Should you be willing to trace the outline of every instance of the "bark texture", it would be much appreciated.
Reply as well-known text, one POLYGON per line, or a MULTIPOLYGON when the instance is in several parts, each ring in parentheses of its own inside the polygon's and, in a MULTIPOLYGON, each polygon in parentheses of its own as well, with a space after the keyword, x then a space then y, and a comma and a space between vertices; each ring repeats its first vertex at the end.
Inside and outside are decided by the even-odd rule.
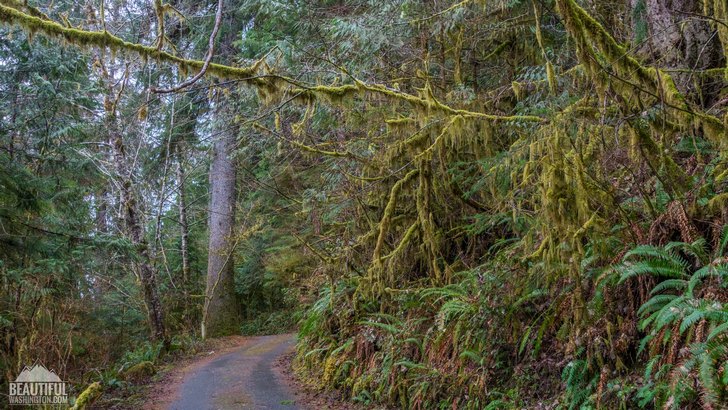
POLYGON ((208 264, 205 305, 203 315, 202 334, 203 338, 216 337, 238 333, 240 324, 240 312, 236 298, 234 283, 234 263, 232 255, 234 246, 235 200, 236 164, 231 156, 236 142, 236 132, 222 131, 218 136, 214 143, 210 175, 210 204, 208 264))
MULTIPOLYGON (((723 66, 723 56, 721 43, 715 25, 709 19, 699 17, 704 14, 703 2, 698 0, 631 0, 635 19, 643 20, 647 27, 646 52, 656 61, 658 66, 671 69, 703 70, 723 66)), ((718 91, 697 87, 694 82, 698 80, 695 75, 690 74, 672 73, 678 87, 684 94, 701 98, 706 105, 712 100, 712 92, 718 91), (701 90, 704 95, 694 95, 701 90)))

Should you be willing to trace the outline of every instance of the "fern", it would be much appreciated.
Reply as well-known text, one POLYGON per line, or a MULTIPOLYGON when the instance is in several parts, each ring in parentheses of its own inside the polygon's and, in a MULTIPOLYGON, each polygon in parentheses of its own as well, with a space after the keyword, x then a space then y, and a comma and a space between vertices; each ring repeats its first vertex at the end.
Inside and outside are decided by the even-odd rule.
POLYGON ((708 405, 717 404, 726 399, 726 379, 720 375, 728 362, 728 339, 720 336, 728 330, 728 308, 718 301, 696 296, 696 290, 705 284, 706 279, 714 277, 724 281, 728 274, 728 268, 721 258, 727 242, 725 227, 720 244, 716 250, 713 263, 709 263, 705 240, 699 239, 692 243, 672 242, 662 248, 651 246, 639 246, 624 255, 620 283, 630 278, 643 274, 669 278, 658 283, 650 292, 651 298, 640 307, 637 314, 642 317, 639 328, 648 332, 638 347, 641 354, 648 345, 674 343, 676 337, 689 338, 685 334, 701 323, 706 323, 712 330, 704 340, 700 340, 700 334, 692 333, 693 342, 690 346, 690 353, 680 364, 676 371, 671 373, 669 385, 660 384, 666 372, 659 371, 652 377, 654 366, 665 357, 656 355, 648 363, 645 370, 645 379, 651 381, 639 391, 640 405, 645 407, 648 403, 663 400, 666 408, 678 408, 699 392, 702 401, 708 405), (692 257, 698 267, 691 273, 689 263, 676 252, 692 257), (699 384, 697 392, 690 381, 690 374, 698 375, 699 384), (673 328, 678 325, 679 334, 674 334, 673 328), (663 331, 661 338, 655 337, 663 331))
POLYGON ((715 327, 707 337, 706 340, 708 342, 712 341, 713 339, 722 333, 728 331, 728 321, 725 322, 715 327))
POLYGON ((462 359, 469 359, 475 363, 479 365, 482 365, 484 361, 482 357, 476 352, 471 350, 465 350, 460 354, 459 358, 462 359))
POLYGON ((667 252, 672 253, 676 250, 680 251, 696 259, 699 263, 703 264, 707 263, 708 258, 707 243, 704 238, 701 237, 691 243, 679 242, 670 242, 663 248, 667 252))
MULTIPOLYGON (((661 259, 667 261, 672 261, 675 259, 675 255, 671 253, 666 249, 650 245, 640 245, 627 252, 623 257, 623 261, 629 260, 633 258, 633 257, 644 258, 661 259)), ((685 266, 687 266, 687 262, 683 262, 685 266)))
POLYGON ((662 282, 657 285, 651 290, 651 294, 654 295, 667 290, 683 291, 688 287, 689 281, 682 279, 670 279, 662 282))

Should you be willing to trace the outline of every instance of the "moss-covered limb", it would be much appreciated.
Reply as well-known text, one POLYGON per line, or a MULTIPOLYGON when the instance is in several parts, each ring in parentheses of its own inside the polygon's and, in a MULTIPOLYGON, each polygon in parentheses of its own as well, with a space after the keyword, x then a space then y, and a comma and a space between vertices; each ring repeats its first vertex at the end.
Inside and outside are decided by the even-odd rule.
POLYGON ((380 181, 386 178, 386 176, 372 177, 367 177, 354 175, 349 173, 342 170, 342 174, 349 178, 360 181, 373 182, 380 181))
POLYGON ((103 391, 103 388, 100 382, 94 382, 87 387, 77 398, 74 405, 70 410, 81 410, 85 409, 96 401, 101 395, 103 391))
POLYGON ((415 221, 407 230, 399 242, 397 246, 393 251, 386 255, 382 257, 382 260, 386 260, 391 259, 397 256, 410 242, 412 237, 419 227, 419 221, 415 221))
POLYGON ((415 124, 417 122, 416 119, 408 117, 400 117, 402 118, 386 119, 385 122, 386 124, 392 126, 398 126, 415 124))
POLYGON ((325 255, 314 246, 304 239, 294 233, 293 236, 303 245, 308 249, 323 262, 327 264, 332 264, 336 259, 325 255))
POLYGON ((27 4, 27 1, 12 0, 0 0, 0 5, 4 5, 19 10, 25 9, 29 15, 43 19, 50 20, 50 17, 35 7, 31 6, 32 5, 27 4))
MULTIPOLYGON (((430 91, 424 97, 412 95, 380 84, 369 84, 354 78, 355 83, 337 86, 326 86, 322 85, 310 86, 294 79, 283 76, 274 76, 275 80, 255 76, 262 63, 262 59, 247 67, 235 67, 212 63, 208 66, 207 73, 220 78, 244 80, 260 89, 275 91, 277 81, 288 83, 308 91, 314 95, 324 96, 334 100, 347 98, 365 91, 410 103, 414 106, 429 110, 437 110, 450 115, 459 115, 463 117, 496 121, 517 121, 541 123, 546 122, 544 118, 529 115, 501 116, 453 108, 442 103, 433 97, 430 91)), ((146 59, 153 59, 177 65, 182 70, 196 69, 201 70, 205 65, 204 61, 187 59, 171 54, 155 47, 128 42, 106 31, 92 31, 66 27, 45 17, 38 17, 4 5, 0 5, 0 21, 10 24, 16 24, 31 32, 40 32, 54 38, 58 38, 78 46, 108 48, 119 51, 124 50, 136 53, 146 59)), ((1 0, 5 2, 14 0, 1 0)))
POLYGON ((663 68, 662 71, 669 73, 680 73, 691 74, 702 77, 724 76, 726 68, 720 67, 718 68, 701 69, 681 68, 663 68))
POLYGON ((453 108, 442 103, 433 96, 431 92, 426 91, 424 97, 416 96, 399 91, 380 84, 368 84, 359 80, 355 80, 359 88, 371 92, 399 99, 421 108, 432 110, 437 110, 450 115, 459 115, 463 117, 503 122, 512 121, 518 121, 540 123, 548 121, 542 117, 527 115, 501 116, 453 108))
POLYGON ((458 115, 464 118, 482 119, 503 122, 514 121, 541 123, 547 122, 547 119, 538 116, 526 115, 503 116, 453 108, 440 102, 429 92, 424 92, 425 96, 418 96, 410 94, 379 84, 368 84, 354 77, 355 84, 348 84, 337 86, 328 86, 322 85, 308 86, 298 81, 288 78, 283 79, 301 88, 301 90, 293 90, 293 92, 302 92, 309 91, 312 96, 320 95, 325 96, 333 100, 339 100, 365 92, 369 92, 408 103, 415 107, 431 111, 438 111, 450 115, 458 115))
MULTIPOLYGON (((65 27, 60 24, 45 17, 40 17, 25 13, 15 8, 4 5, 9 0, 2 0, 0 7, 0 21, 10 24, 16 24, 30 32, 39 32, 54 38, 57 38, 78 46, 108 48, 118 51, 125 50, 136 53, 140 56, 147 59, 153 59, 173 64, 185 69, 193 68, 200 69, 204 66, 204 61, 186 59, 152 47, 126 41, 108 32, 102 31, 91 31, 65 27)), ((254 76, 261 62, 257 62, 249 67, 234 67, 211 63, 208 69, 208 73, 221 78, 236 79, 246 79, 254 76)), ((250 80, 260 82, 260 78, 250 80)))
POLYGON ((379 231, 376 244, 373 253, 373 264, 381 267, 382 257, 382 250, 385 238, 389 230, 390 223, 397 203, 397 197, 402 186, 418 175, 419 170, 415 169, 412 170, 394 184, 390 191, 389 198, 382 217, 379 224, 379 231))

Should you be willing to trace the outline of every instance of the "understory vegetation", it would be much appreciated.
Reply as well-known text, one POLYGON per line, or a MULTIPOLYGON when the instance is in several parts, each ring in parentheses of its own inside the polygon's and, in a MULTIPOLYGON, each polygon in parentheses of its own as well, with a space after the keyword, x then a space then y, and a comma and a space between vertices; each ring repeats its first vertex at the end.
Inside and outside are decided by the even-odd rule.
POLYGON ((299 328, 295 368, 325 389, 337 388, 348 399, 369 406, 421 409, 583 408, 718 409, 728 406, 728 7, 725 0, 633 0, 297 1, 245 0, 226 2, 213 65, 189 56, 204 55, 216 8, 206 2, 110 2, 103 11, 95 2, 63 1, 47 6, 0 0, 0 91, 0 246, 2 361, 6 383, 32 358, 53 364, 79 387, 98 380, 108 387, 129 367, 195 344, 202 324, 226 314, 238 334, 269 334, 299 328), (233 215, 227 254, 213 250, 214 215, 233 215), (217 183, 233 178, 231 202, 216 208, 217 183), (215 290, 230 269, 230 298, 216 299, 215 290), (214 165, 222 156, 233 161, 232 178, 214 165), (202 70, 205 77, 191 86, 180 82, 202 70), (156 320, 153 289, 164 308, 156 320), (171 93, 157 87, 180 83, 171 93), (223 256, 219 266, 205 262, 223 256), (217 144, 227 134, 229 146, 217 144))

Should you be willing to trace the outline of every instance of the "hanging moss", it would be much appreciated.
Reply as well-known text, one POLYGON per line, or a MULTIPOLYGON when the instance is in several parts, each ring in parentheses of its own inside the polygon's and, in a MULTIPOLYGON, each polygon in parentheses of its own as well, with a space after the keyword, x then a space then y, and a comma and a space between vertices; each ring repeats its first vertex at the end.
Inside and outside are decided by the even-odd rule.
MULTIPOLYGON (((713 16, 717 21, 715 24, 718 35, 723 47, 723 54, 726 59, 726 68, 724 71, 725 78, 728 82, 728 26, 726 25, 728 21, 728 3, 724 0, 713 0, 713 16)), ((704 4, 708 5, 711 0, 704 0, 704 4)))
POLYGON ((376 245, 373 252, 373 264, 381 267, 382 249, 385 237, 388 232, 393 214, 397 204, 397 197, 404 184, 408 182, 413 178, 418 175, 419 170, 415 169, 407 173, 403 178, 399 180, 392 186, 387 204, 379 224, 379 233, 377 239, 376 245))
POLYGON ((512 81, 511 84, 511 88, 517 100, 522 100, 523 98, 523 89, 522 84, 517 81, 512 81))
POLYGON ((549 61, 547 61, 546 68, 548 82, 550 91, 553 96, 557 93, 557 81, 556 77, 555 70, 552 63, 549 61))
MULTIPOLYGON (((533 2, 533 6, 535 22, 535 31, 536 35, 537 43, 541 51, 542 56, 546 61, 546 70, 549 87, 551 94, 556 94, 557 82, 555 72, 553 65, 549 59, 544 46, 543 42, 543 38, 540 21, 541 17, 537 6, 535 2, 533 2)), ((521 98, 517 96, 518 100, 521 98)))

